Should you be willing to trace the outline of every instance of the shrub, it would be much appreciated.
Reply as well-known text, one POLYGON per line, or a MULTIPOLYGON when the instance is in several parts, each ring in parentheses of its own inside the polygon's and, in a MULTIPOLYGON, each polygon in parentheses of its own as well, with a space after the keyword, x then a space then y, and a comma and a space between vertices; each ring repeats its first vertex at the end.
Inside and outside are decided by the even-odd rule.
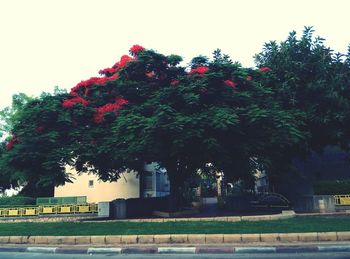
POLYGON ((333 195, 350 194, 350 180, 339 180, 335 181, 320 181, 314 184, 314 194, 317 195, 333 195))
POLYGON ((0 197, 0 207, 20 206, 23 205, 35 205, 36 203, 36 199, 31 197, 15 196, 8 197, 6 196, 4 197, 0 197))

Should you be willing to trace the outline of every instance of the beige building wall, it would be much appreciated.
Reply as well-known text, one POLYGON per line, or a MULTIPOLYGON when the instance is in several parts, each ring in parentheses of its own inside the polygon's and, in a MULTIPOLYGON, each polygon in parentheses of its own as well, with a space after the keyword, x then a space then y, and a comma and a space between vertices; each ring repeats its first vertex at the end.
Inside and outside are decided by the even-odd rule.
POLYGON ((87 196, 87 202, 92 203, 104 201, 111 201, 118 198, 140 198, 139 178, 135 172, 128 173, 124 173, 121 177, 117 182, 105 182, 98 180, 98 177, 93 174, 84 173, 80 175, 77 174, 75 170, 67 168, 67 170, 72 176, 71 181, 72 179, 73 183, 67 183, 63 186, 55 187, 54 194, 55 197, 78 196, 87 196))

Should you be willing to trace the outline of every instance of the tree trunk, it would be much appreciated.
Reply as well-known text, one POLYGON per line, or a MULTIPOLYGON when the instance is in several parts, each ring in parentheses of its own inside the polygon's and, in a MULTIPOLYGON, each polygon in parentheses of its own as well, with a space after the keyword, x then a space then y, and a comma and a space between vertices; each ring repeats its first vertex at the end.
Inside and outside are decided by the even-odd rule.
POLYGON ((170 163, 169 162, 166 166, 168 177, 170 184, 170 188, 169 199, 168 210, 171 212, 177 211, 182 208, 180 207, 183 205, 182 200, 183 196, 181 192, 181 187, 183 187, 188 174, 185 170, 185 168, 181 166, 180 160, 175 160, 175 159, 171 161, 179 161, 175 163, 174 162, 170 163))
POLYGON ((170 176, 169 174, 170 187, 169 200, 168 207, 168 211, 170 212, 174 212, 178 210, 179 208, 179 200, 180 196, 179 187, 179 183, 177 179, 176 180, 176 176, 172 175, 170 176))

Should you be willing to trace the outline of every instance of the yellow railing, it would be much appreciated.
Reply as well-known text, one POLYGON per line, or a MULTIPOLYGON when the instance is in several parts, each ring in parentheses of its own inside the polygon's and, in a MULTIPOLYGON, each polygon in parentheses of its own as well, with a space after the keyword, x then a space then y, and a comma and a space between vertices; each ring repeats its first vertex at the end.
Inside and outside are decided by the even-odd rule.
POLYGON ((338 205, 350 205, 350 195, 334 195, 335 200, 335 204, 338 205))
POLYGON ((0 217, 12 217, 33 216, 42 215, 65 214, 69 214, 92 213, 97 213, 98 209, 97 204, 84 204, 76 205, 68 204, 66 205, 47 205, 28 207, 5 208, 0 208, 0 217))

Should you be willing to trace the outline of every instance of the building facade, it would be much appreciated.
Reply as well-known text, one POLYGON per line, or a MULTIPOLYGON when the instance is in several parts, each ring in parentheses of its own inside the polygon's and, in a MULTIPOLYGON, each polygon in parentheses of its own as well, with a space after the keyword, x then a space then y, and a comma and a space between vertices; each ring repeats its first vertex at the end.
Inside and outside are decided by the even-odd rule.
POLYGON ((164 169, 159 168, 158 163, 151 163, 145 165, 143 172, 139 173, 133 171, 128 173, 123 173, 118 181, 110 182, 104 182, 98 179, 96 175, 89 173, 78 174, 74 169, 67 167, 67 171, 72 175, 71 179, 73 183, 67 183, 62 186, 55 187, 54 193, 54 197, 80 196, 87 196, 87 203, 94 203, 104 201, 111 201, 115 199, 122 199, 148 197, 157 197, 164 196, 169 194, 170 186, 168 178, 164 169))

